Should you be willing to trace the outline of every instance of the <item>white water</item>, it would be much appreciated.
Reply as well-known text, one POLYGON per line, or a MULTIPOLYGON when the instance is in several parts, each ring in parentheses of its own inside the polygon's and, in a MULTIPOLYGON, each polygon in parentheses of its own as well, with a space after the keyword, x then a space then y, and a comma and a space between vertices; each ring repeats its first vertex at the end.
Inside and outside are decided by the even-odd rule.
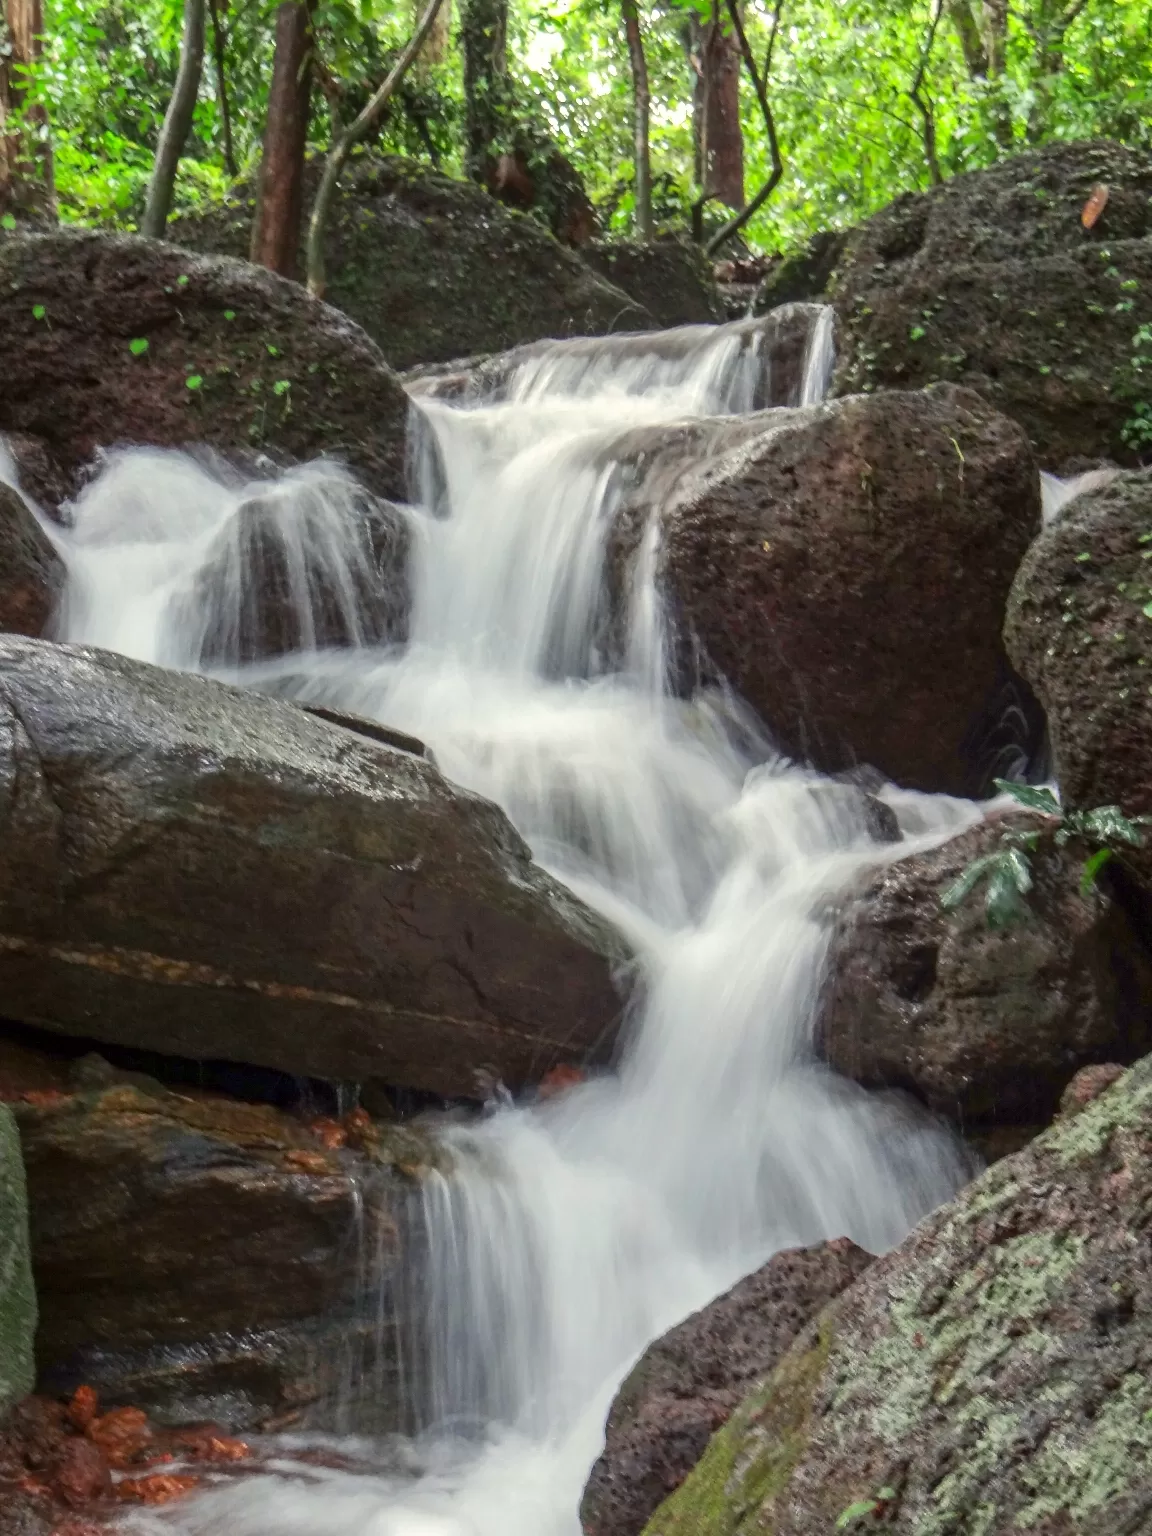
MULTIPOLYGON (((370 647, 354 623, 365 577, 358 497, 340 471, 319 465, 258 488, 175 454, 119 454, 75 506, 73 530, 58 536, 71 569, 62 634, 175 666, 200 666, 207 632, 236 636, 245 595, 235 522, 254 497, 272 510, 299 601, 332 580, 334 551, 351 550, 338 586, 352 650, 316 651, 307 621, 299 623, 300 655, 232 671, 243 680, 365 713, 428 740, 444 773, 502 803, 542 860, 629 933, 643 970, 618 1072, 536 1105, 503 1106, 469 1127, 450 1130, 458 1171, 428 1180, 424 1210, 431 1264, 423 1286, 431 1350, 419 1388, 429 1427, 393 1476, 301 1469, 225 1487, 167 1513, 135 1517, 137 1527, 207 1536, 578 1536, 577 1504, 615 1386, 645 1343, 783 1247, 845 1234, 876 1250, 894 1243, 965 1175, 963 1159, 946 1135, 890 1101, 868 1096, 816 1066, 808 1045, 832 901, 858 871, 890 852, 868 841, 855 793, 775 758, 756 724, 718 695, 678 701, 668 695, 655 520, 641 542, 628 586, 626 624, 606 625, 602 560, 620 487, 615 444, 637 428, 748 407, 766 359, 745 325, 666 338, 571 344, 537 352, 503 388, 501 402, 458 407, 426 399, 419 506, 411 510, 411 634, 405 648, 370 647)), ((912 844, 931 842, 977 817, 970 805, 890 792, 912 844)), ((831 336, 819 327, 805 370, 811 394, 828 374, 831 336)))

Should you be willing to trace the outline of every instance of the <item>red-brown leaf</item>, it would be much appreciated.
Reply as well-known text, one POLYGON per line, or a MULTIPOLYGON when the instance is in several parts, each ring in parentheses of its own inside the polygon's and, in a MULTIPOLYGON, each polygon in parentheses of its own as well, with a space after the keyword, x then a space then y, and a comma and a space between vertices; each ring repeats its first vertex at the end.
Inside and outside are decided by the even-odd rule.
POLYGON ((1095 185, 1082 211, 1081 220, 1083 227, 1087 230, 1091 230, 1096 224, 1106 208, 1109 198, 1109 188, 1107 184, 1100 183, 1095 185))

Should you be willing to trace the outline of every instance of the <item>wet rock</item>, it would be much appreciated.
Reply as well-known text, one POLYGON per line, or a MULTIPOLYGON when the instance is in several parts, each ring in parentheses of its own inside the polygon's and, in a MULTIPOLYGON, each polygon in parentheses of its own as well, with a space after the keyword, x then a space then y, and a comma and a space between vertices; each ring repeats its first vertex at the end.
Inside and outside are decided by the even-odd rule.
POLYGON ((1152 1191, 1152 1060, 1146 1059, 1074 1119, 1059 1122, 1024 1151, 999 1163, 931 1217, 820 1314, 714 1438, 694 1472, 649 1523, 647 1536, 795 1536, 872 1526, 902 1536, 975 1529, 996 1536, 1026 1529, 1070 1536, 1132 1536, 1146 1529, 1152 1502, 1152 1268, 1148 1263, 1147 1211, 1152 1191))
MULTIPOLYGON (((647 329, 654 323, 648 312, 586 265, 529 216, 510 211, 474 183, 458 181, 404 159, 366 153, 354 159, 343 174, 327 240, 328 300, 365 328, 395 369, 501 350, 542 338, 647 329)), ((171 238, 191 248, 246 258, 253 207, 251 191, 243 188, 217 210, 172 221, 171 238)))
POLYGON ((176 446, 202 442, 228 449, 252 447, 302 461, 323 453, 345 459, 378 495, 403 495, 407 398, 373 342, 342 314, 309 298, 299 287, 249 264, 200 256, 136 237, 72 231, 0 241, 0 333, 4 334, 5 366, 0 382, 0 431, 35 435, 43 440, 67 474, 100 449, 122 443, 176 446))
POLYGON ((618 1392, 608 1420, 605 1451, 593 1467, 579 1512, 585 1536, 639 1536, 654 1510, 683 1481, 703 1453, 712 1434, 726 1422, 752 1384, 772 1370, 808 1322, 872 1263, 871 1256, 843 1238, 814 1248, 786 1251, 650 1346, 618 1392))
POLYGON ((647 467, 623 515, 615 561, 632 557, 653 507, 662 519, 661 576, 681 631, 680 676, 691 684, 700 652, 758 711, 785 752, 831 772, 866 762, 902 785, 934 791, 977 793, 1000 768, 983 749, 1006 669, 999 634, 1012 577, 1040 522, 1037 469, 1021 430, 970 392, 944 386, 923 392, 856 397, 809 410, 651 434, 647 467), (696 449, 693 432, 711 440, 696 449))
POLYGON ((29 1261, 28 1212, 25 1179, 18 1128, 10 1112, 0 1103, 0 1416, 10 1404, 30 1391, 34 1380, 33 1347, 37 1313, 29 1261))
POLYGON ((478 1069, 494 1071, 511 1087, 534 1080, 552 1064, 607 1058, 620 1010, 611 974, 623 954, 614 932, 532 863, 529 851, 496 807, 445 782, 427 758, 374 741, 285 703, 104 653, 11 637, 0 641, 0 782, 7 856, 0 881, 0 990, 7 1016, 61 1032, 198 1059, 242 1061, 303 1075, 350 1081, 370 1077, 467 1098, 478 1069))
MULTIPOLYGON (((1048 717, 1056 777, 1067 802, 1083 809, 1117 803, 1130 815, 1152 813, 1152 763, 1147 746, 1152 736, 1152 622, 1145 610, 1152 598, 1152 571, 1145 555, 1152 546, 1152 471, 1123 475, 1074 499, 1032 545, 1017 576, 1008 609, 1004 638, 1014 663, 1036 692, 1048 717)), ((1146 874, 1150 871, 1148 855, 1127 856, 1146 874)))
POLYGON ((818 1033, 824 1055, 838 1070, 867 1085, 905 1088, 970 1131, 1008 1125, 1032 1127, 1050 1120, 1070 1079, 1087 1062, 1133 1061, 1152 1048, 1152 960, 1123 907, 1104 890, 1081 894, 1082 851, 1056 848, 1047 833, 1032 858, 1034 886, 1028 898, 1028 920, 997 930, 987 925, 982 889, 952 911, 943 910, 941 896, 973 860, 998 848, 1006 827, 1041 828, 1041 817, 996 816, 932 851, 897 860, 874 873, 841 915, 831 946, 827 986, 819 1014, 818 1033))
POLYGON ((824 300, 835 271, 851 238, 850 232, 841 231, 823 231, 813 236, 798 250, 773 258, 755 293, 753 304, 755 313, 764 313, 782 304, 824 300))
POLYGON ((45 630, 64 580, 63 564, 52 543, 20 495, 0 478, 0 631, 39 636, 45 630))
POLYGON ((280 1111, 200 1093, 176 1094, 159 1085, 115 1082, 112 1086, 62 1094, 32 1094, 14 1105, 26 1149, 34 1268, 41 1302, 37 1354, 43 1386, 62 1393, 90 1383, 107 1403, 134 1405, 97 1421, 91 1435, 114 1465, 126 1466, 151 1439, 141 1406, 165 1422, 215 1421, 239 1429, 284 1415, 334 1427, 338 1398, 353 1399, 371 1377, 375 1427, 399 1427, 394 1331, 376 1337, 376 1308, 394 1295, 393 1272, 400 1251, 397 1221, 414 1173, 436 1155, 419 1132, 368 1125, 358 1151, 330 1136, 280 1111))
POLYGON ((1124 1068, 1115 1063, 1104 1063, 1083 1068, 1072 1079, 1061 1098, 1060 1105, 1060 1114, 1066 1118, 1077 1114, 1098 1098, 1123 1076, 1124 1068))
POLYGON ((641 305, 661 327, 722 322, 727 318, 717 285, 699 247, 684 239, 667 238, 646 245, 622 240, 594 242, 582 248, 583 259, 595 270, 641 305))
MULTIPOLYGON (((0 434, 0 466, 4 464, 5 454, 11 462, 12 478, 26 496, 30 497, 44 513, 53 518, 63 503, 74 496, 78 488, 76 477, 65 473, 42 439, 24 434, 0 434)), ((4 473, 0 467, 0 479, 4 473)))
POLYGON ((1063 142, 1012 158, 989 169, 953 177, 925 193, 905 194, 854 232, 840 266, 833 296, 840 322, 839 393, 920 386, 935 380, 954 380, 979 391, 1025 427, 1045 467, 1058 468, 1083 457, 1133 458, 1122 434, 1140 386, 1132 370, 1133 334, 1152 317, 1152 157, 1110 142, 1063 142), (1108 186, 1107 206, 1093 228, 1085 229, 1080 217, 1095 187, 1108 186))

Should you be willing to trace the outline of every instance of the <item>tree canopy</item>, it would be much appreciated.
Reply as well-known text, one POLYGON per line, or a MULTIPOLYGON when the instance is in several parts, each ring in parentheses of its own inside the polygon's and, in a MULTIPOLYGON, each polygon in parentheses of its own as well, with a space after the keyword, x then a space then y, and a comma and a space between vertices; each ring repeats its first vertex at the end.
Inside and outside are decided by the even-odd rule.
MULTIPOLYGON (((783 165, 778 184, 741 231, 754 250, 787 249, 818 230, 849 225, 894 196, 1052 138, 1107 136, 1152 149, 1152 0, 720 0, 444 0, 439 19, 371 130, 377 146, 515 190, 516 164, 558 154, 582 179, 599 226, 609 234, 693 228, 704 237, 731 219, 734 155, 750 200, 772 175, 771 124, 783 165), (650 144, 650 190, 636 181, 642 142, 650 144), (736 48, 733 21, 742 25, 747 49, 736 48), (637 41, 645 79, 637 82, 637 41), (489 166, 477 169, 486 142, 489 166)), ((42 53, 19 66, 22 113, 52 139, 57 206, 62 220, 138 228, 179 69, 185 20, 183 0, 44 0, 42 53)), ((266 130, 278 7, 273 0, 208 0, 204 62, 175 186, 175 208, 186 209, 255 173, 266 130)), ((302 0, 310 20, 313 92, 306 137, 310 150, 323 154, 372 97, 408 44, 426 7, 372 0, 302 0)))

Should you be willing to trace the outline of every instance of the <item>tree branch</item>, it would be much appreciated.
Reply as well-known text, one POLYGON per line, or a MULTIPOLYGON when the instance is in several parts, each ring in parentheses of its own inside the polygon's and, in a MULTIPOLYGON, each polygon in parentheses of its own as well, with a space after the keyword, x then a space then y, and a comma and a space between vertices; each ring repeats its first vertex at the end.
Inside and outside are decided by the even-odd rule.
POLYGON ((235 179, 238 173, 234 150, 226 70, 227 35, 220 16, 220 0, 209 0, 213 33, 213 52, 218 100, 220 104, 224 160, 229 175, 235 179))
POLYGON ((938 159, 934 113, 931 102, 922 94, 927 69, 933 50, 944 7, 944 0, 935 0, 929 28, 916 73, 908 94, 921 116, 923 125, 922 138, 925 154, 933 184, 938 186, 943 184, 944 178, 938 159))
POLYGON ((179 164, 191 127, 202 74, 205 45, 205 0, 185 0, 183 37, 177 78, 162 127, 143 217, 140 228, 143 235, 162 240, 171 207, 179 164))
POLYGON ((777 0, 766 50, 763 74, 758 71, 738 7, 738 0, 726 0, 744 63, 751 79, 765 123, 772 165, 770 176, 751 201, 713 235, 705 247, 705 255, 711 257, 739 232, 771 196, 782 179, 784 170, 775 120, 767 90, 774 50, 783 9, 783 0, 777 0))
POLYGON ((323 298, 326 285, 324 258, 324 241, 328 216, 341 173, 352 149, 378 122, 407 71, 434 27, 437 15, 444 0, 429 0, 418 27, 378 90, 354 120, 339 133, 330 149, 314 204, 309 227, 307 254, 308 290, 314 297, 323 298))

